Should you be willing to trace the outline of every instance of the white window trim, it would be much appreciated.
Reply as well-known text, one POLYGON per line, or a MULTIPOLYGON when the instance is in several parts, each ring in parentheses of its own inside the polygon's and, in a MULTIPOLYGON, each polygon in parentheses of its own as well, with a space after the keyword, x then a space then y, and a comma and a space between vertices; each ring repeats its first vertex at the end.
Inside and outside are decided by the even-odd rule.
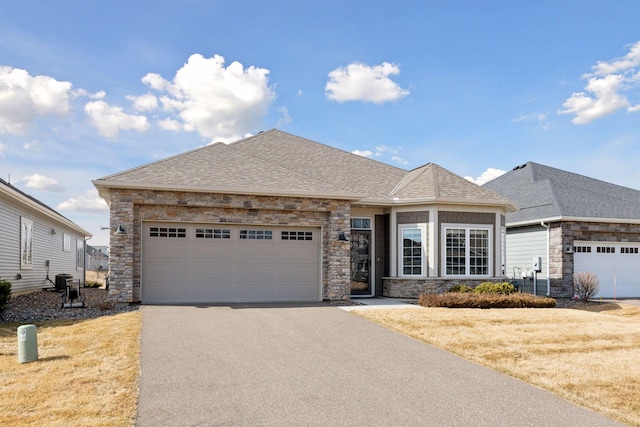
POLYGON ((21 217, 20 246, 20 261, 21 269, 33 269, 33 222, 32 220, 21 217))
POLYGON ((441 232, 442 239, 441 246, 441 260, 442 276, 452 278, 488 278, 493 277, 493 260, 494 256, 493 233, 494 227, 490 224, 451 224, 447 223, 442 225, 441 232), (488 274, 484 275, 475 275, 467 274, 463 275, 451 274, 447 274, 446 255, 446 231, 450 228, 465 229, 465 271, 470 271, 469 261, 470 257, 469 230, 488 230, 488 274))
POLYGON ((71 237, 69 234, 63 233, 63 239, 62 237, 63 243, 63 251, 66 252, 71 252, 71 237))
POLYGON ((397 273, 398 277, 415 278, 423 278, 427 277, 428 268, 426 248, 428 243, 426 239, 427 235, 426 231, 428 226, 425 224, 398 224, 397 229, 397 273), (421 233, 422 247, 422 251, 421 258, 422 262, 420 275, 408 274, 404 274, 403 253, 403 229, 419 229, 421 233))

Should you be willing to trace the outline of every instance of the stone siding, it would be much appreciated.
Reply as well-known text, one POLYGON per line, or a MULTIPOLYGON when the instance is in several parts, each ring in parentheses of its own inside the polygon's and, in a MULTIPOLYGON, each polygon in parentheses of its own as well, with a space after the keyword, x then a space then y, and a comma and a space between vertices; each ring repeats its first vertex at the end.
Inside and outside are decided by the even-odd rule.
POLYGON ((417 279, 395 278, 383 278, 383 296, 398 298, 417 298, 423 294, 444 293, 456 285, 462 284, 471 287, 475 287, 484 282, 494 282, 501 283, 508 280, 505 278, 470 279, 453 279, 433 278, 417 279))
POLYGON ((250 225, 297 226, 322 227, 323 232, 322 263, 322 294, 324 300, 348 300, 350 296, 350 261, 349 242, 338 241, 338 232, 350 230, 350 201, 306 198, 200 193, 193 192, 111 189, 111 230, 121 225, 126 229, 126 235, 111 235, 110 283, 109 298, 119 303, 140 302, 141 268, 141 230, 143 221, 246 224, 250 225))

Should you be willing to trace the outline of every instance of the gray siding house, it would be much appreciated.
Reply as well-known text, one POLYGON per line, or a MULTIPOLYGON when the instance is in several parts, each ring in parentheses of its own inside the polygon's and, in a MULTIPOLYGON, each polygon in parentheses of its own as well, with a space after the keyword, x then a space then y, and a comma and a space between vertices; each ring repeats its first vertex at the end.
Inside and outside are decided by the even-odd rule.
POLYGON ((516 279, 527 290, 541 295, 548 294, 555 297, 573 297, 573 273, 581 271, 589 271, 598 275, 600 282, 600 296, 606 298, 640 297, 640 191, 616 185, 532 162, 528 162, 487 183, 483 187, 510 199, 520 208, 507 214, 507 256, 506 269, 508 277, 516 279), (538 257, 542 258, 541 273, 535 273, 532 264, 538 257))
POLYGON ((230 144, 215 144, 92 181, 110 207, 111 229, 121 231, 110 236, 110 298, 120 302, 171 303, 347 300, 353 296, 415 297, 424 292, 440 292, 457 283, 477 284, 483 281, 504 279, 503 257, 505 214, 515 209, 509 200, 474 184, 433 163, 408 171, 273 129, 230 144))
POLYGON ((56 274, 71 274, 74 279, 84 281, 85 240, 91 234, 57 212, 0 178, 0 278, 12 283, 12 293, 17 294, 54 286, 46 278, 54 282, 56 274))

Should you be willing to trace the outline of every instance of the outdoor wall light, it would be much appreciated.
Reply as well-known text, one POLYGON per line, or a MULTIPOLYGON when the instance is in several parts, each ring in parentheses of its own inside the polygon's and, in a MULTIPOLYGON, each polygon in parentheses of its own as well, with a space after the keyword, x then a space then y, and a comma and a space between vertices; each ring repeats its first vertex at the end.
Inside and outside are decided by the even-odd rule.
POLYGON ((57 233, 55 229, 53 227, 51 230, 51 235, 56 235, 57 233))
POLYGON ((349 241, 346 236, 344 232, 339 232, 338 236, 338 240, 341 241, 349 241))
POLYGON ((126 232, 122 225, 118 225, 118 226, 114 234, 117 235, 125 235, 126 233, 126 232))

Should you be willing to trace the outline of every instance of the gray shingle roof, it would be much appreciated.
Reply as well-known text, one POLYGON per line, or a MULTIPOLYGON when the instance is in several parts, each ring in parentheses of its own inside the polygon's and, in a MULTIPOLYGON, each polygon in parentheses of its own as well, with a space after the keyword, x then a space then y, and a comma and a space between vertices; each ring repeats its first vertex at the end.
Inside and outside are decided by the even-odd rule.
POLYGON ((128 187, 223 192, 241 192, 254 194, 283 195, 306 195, 312 197, 339 197, 374 204, 389 205, 418 200, 451 202, 511 207, 509 201, 458 176, 435 164, 431 163, 410 172, 402 169, 274 129, 230 144, 214 144, 99 179, 93 182, 101 190, 111 187, 128 187))
POLYGON ((516 212, 507 214, 508 223, 538 221, 543 219, 558 218, 640 220, 640 191, 602 181, 577 174, 531 162, 523 165, 487 183, 483 187, 510 199, 520 208, 516 212))

